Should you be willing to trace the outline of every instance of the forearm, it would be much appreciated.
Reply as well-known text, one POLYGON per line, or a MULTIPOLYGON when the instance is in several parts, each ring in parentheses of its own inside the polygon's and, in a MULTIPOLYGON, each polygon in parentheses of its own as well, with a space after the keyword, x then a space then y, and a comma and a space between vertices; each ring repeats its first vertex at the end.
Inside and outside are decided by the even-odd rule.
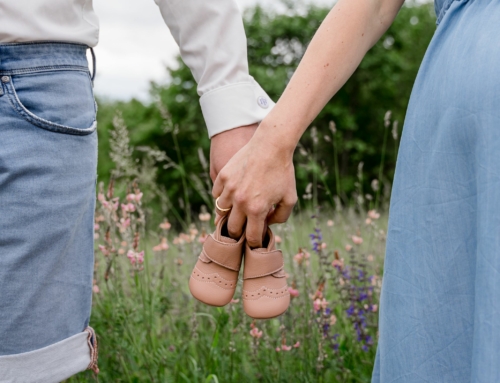
POLYGON ((242 17, 235 0, 155 0, 160 8, 162 15, 179 47, 182 59, 190 69, 198 85, 198 92, 202 111, 206 122, 210 137, 228 130, 262 121, 274 104, 264 91, 249 74, 247 58, 247 42, 242 17), (266 100, 260 103, 256 100, 266 100))
POLYGON ((358 66, 366 53, 390 26, 402 4, 402 0, 339 0, 323 22, 311 42, 301 62, 276 106, 264 120, 256 133, 255 138, 266 142, 280 150, 292 153, 303 133, 325 105, 331 98, 346 82, 358 66))

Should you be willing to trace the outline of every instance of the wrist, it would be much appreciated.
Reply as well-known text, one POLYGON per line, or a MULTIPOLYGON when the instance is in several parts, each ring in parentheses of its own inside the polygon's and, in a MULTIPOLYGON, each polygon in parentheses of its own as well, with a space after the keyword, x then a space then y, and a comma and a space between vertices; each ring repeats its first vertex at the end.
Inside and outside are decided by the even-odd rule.
POLYGON ((286 158, 292 158, 300 137, 294 134, 293 128, 288 126, 288 124, 275 122, 271 119, 265 119, 259 126, 255 132, 254 136, 252 137, 252 141, 258 145, 267 147, 268 150, 280 154, 286 158))

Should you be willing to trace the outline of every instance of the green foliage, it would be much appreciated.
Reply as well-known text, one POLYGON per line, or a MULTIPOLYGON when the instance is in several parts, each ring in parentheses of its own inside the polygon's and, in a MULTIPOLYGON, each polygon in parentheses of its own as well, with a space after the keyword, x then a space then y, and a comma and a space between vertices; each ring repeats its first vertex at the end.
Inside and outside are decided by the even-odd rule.
MULTIPOLYGON (((301 141, 301 149, 296 153, 297 167, 297 184, 299 195, 306 194, 307 185, 314 183, 314 202, 333 201, 334 192, 346 203, 363 189, 363 185, 355 185, 358 165, 363 162, 365 190, 372 180, 382 175, 381 184, 389 186, 392 180, 401 128, 413 83, 426 48, 435 29, 435 18, 431 4, 420 5, 409 3, 403 7, 390 29, 368 53, 353 76, 325 107, 313 124, 318 129, 307 132, 301 141), (395 125, 384 128, 384 114, 391 109, 393 118, 400 122, 395 125), (335 121, 336 133, 332 133, 330 121, 335 121), (380 165, 384 151, 385 159, 380 165)), ((134 100, 124 103, 100 103, 99 116, 99 173, 102 178, 110 172, 109 149, 109 132, 115 111, 120 110, 126 125, 132 127, 131 142, 134 146, 153 146, 163 151, 178 166, 173 170, 158 169, 158 183, 163 185, 170 200, 181 209, 190 203, 196 208, 205 203, 195 181, 188 174, 204 180, 206 172, 199 160, 198 149, 208 152, 209 142, 198 101, 195 82, 188 68, 179 60, 179 68, 167 70, 172 80, 165 86, 152 83, 151 94, 171 115, 172 128, 165 134, 165 121, 156 102, 146 105, 134 100)), ((285 14, 276 14, 260 7, 249 9, 245 16, 250 72, 274 100, 278 99, 299 62, 309 41, 329 10, 313 6, 296 10, 291 5, 285 14)), ((186 220, 190 219, 188 210, 186 220)))

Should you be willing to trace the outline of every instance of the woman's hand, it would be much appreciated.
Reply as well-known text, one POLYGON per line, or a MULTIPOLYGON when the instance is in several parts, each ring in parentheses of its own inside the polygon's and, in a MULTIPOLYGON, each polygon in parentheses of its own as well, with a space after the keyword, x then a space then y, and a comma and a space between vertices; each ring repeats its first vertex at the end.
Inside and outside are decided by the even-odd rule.
POLYGON ((213 198, 219 198, 218 205, 222 208, 231 208, 228 224, 228 230, 231 237, 239 238, 245 228, 247 241, 252 248, 262 247, 262 237, 267 224, 280 223, 285 222, 289 217, 297 200, 296 188, 293 161, 293 150, 284 150, 279 143, 274 143, 272 139, 267 140, 257 133, 239 152, 235 154, 218 175, 213 188, 213 198))

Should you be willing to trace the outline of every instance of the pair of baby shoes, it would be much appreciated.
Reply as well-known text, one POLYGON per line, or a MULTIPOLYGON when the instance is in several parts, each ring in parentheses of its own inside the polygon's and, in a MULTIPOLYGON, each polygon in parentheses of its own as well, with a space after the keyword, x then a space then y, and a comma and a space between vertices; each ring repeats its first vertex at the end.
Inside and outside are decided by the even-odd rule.
POLYGON ((227 216, 219 221, 215 232, 206 238, 200 255, 191 275, 189 285, 192 295, 201 302, 214 306, 223 306, 229 303, 234 296, 241 264, 244 258, 243 285, 243 307, 246 314, 255 319, 269 319, 283 314, 289 306, 290 298, 284 268, 284 262, 282 252, 275 248, 275 240, 272 232, 268 227, 262 248, 251 249, 245 241, 245 234, 237 241, 229 237, 227 230, 227 216))

